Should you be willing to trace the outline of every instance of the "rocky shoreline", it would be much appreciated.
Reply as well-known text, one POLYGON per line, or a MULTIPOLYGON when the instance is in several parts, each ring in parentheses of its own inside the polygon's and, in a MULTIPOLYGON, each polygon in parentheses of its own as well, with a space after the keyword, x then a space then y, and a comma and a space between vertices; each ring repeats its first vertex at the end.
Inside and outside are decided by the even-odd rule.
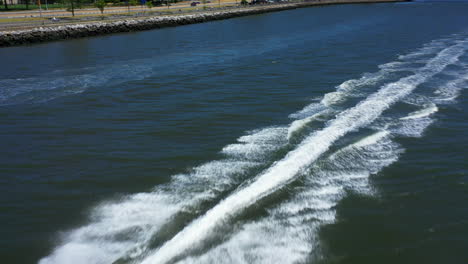
POLYGON ((241 7, 229 10, 204 12, 200 13, 166 16, 160 16, 141 19, 130 19, 108 22, 92 22, 69 25, 48 27, 41 27, 32 29, 6 32, 0 32, 0 47, 4 47, 43 42, 86 37, 116 33, 137 31, 191 24, 257 14, 298 8, 317 5, 356 3, 404 2, 408 0, 318 0, 318 1, 261 6, 247 7, 241 7))

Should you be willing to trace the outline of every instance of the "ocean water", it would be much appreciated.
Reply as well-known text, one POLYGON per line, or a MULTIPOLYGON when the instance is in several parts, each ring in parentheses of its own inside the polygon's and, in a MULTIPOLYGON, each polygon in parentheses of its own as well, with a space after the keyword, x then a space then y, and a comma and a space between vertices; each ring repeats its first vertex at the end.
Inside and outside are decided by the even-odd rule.
POLYGON ((468 136, 468 3, 443 1, 313 7, 179 27, 0 49, 0 263, 78 264, 169 263, 240 263, 468 263, 468 136))

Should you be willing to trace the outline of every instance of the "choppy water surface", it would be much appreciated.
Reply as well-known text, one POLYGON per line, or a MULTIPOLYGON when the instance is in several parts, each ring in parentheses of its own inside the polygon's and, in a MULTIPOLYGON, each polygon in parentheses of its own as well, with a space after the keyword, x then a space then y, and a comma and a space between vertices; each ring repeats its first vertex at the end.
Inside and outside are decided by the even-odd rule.
POLYGON ((466 263, 468 239, 468 169, 467 158, 468 16, 468 3, 434 3, 351 5, 310 8, 152 31, 0 49, 1 227, 0 257, 2 263, 323 263, 466 263))

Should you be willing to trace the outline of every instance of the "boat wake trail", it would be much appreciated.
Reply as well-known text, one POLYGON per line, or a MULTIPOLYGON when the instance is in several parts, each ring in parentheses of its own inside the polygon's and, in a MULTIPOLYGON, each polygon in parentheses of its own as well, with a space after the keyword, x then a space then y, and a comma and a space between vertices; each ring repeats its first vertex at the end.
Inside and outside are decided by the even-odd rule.
POLYGON ((204 215, 185 228, 165 244, 152 255, 145 259, 142 263, 146 264, 153 263, 166 263, 182 252, 186 252, 208 236, 216 227, 237 214, 243 209, 251 205, 260 199, 280 188, 292 180, 303 170, 327 151, 334 142, 346 134, 369 124, 378 118, 386 109, 399 100, 408 95, 419 85, 441 71, 447 66, 456 62, 465 50, 465 42, 450 47, 443 50, 415 74, 401 79, 396 82, 385 85, 382 89, 367 98, 356 106, 341 113, 323 129, 314 133, 303 141, 297 148, 287 154, 285 158, 276 163, 262 174, 250 185, 236 192, 219 203, 204 215))
POLYGON ((170 183, 156 187, 154 191, 125 197, 119 201, 104 203, 94 209, 90 224, 67 233, 58 247, 48 256, 40 260, 39 264, 72 263, 246 263, 294 263, 306 261, 320 249, 316 231, 322 226, 335 221, 335 207, 348 191, 370 194, 375 192, 369 182, 369 176, 397 161, 404 148, 393 139, 400 137, 420 137, 433 120, 432 116, 439 110, 438 105, 454 101, 462 88, 467 84, 467 67, 460 63, 460 58, 464 58, 468 44, 467 38, 459 35, 430 43, 418 51, 399 57, 397 61, 382 65, 377 73, 364 75, 359 79, 346 81, 330 93, 289 117, 297 119, 287 126, 271 127, 249 133, 238 139, 237 143, 224 147, 221 152, 224 158, 204 164, 185 174, 175 175, 170 183), (264 207, 262 216, 241 218, 254 204, 264 201, 274 193, 288 193, 271 198, 277 201, 264 207), (320 129, 310 125, 315 123, 320 124, 320 129), (280 153, 282 158, 275 161, 280 153))

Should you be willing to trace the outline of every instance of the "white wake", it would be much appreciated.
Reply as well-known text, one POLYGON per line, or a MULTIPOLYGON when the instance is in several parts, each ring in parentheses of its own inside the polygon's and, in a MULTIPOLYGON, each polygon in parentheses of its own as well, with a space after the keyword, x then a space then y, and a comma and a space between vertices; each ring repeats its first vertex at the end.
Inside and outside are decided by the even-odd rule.
POLYGON ((66 233, 61 240, 61 244, 48 256, 40 260, 39 264, 76 263, 105 264, 121 260, 134 262, 146 255, 143 263, 165 263, 202 246, 201 242, 210 237, 216 228, 240 213, 247 207, 305 173, 315 175, 304 179, 304 186, 296 190, 293 197, 269 211, 269 216, 262 220, 245 224, 226 241, 197 257, 186 257, 180 261, 188 263, 289 263, 303 259, 318 243, 309 235, 323 224, 335 221, 334 207, 348 188, 365 193, 373 193, 368 183, 368 176, 395 161, 401 151, 391 139, 393 135, 420 136, 422 132, 432 121, 431 117, 438 109, 436 104, 445 103, 455 99, 467 82, 466 78, 457 78, 440 87, 430 96, 424 97, 419 109, 405 116, 385 121, 377 131, 338 151, 326 159, 327 164, 332 164, 330 169, 321 168, 314 163, 341 137, 382 118, 381 114, 393 104, 413 92, 419 85, 440 72, 448 65, 456 63, 466 48, 466 40, 446 48, 447 40, 435 41, 421 50, 399 58, 403 62, 384 64, 379 72, 365 75, 359 79, 348 81, 337 87, 339 98, 328 101, 324 98, 290 116, 299 119, 284 127, 272 127, 252 132, 238 139, 237 143, 222 148, 223 159, 212 161, 197 167, 187 174, 175 175, 170 183, 157 186, 154 191, 127 196, 118 201, 106 202, 94 208, 89 224, 66 233), (152 252, 150 245, 159 232, 180 213, 198 211, 201 203, 215 199, 222 193, 246 182, 250 170, 264 166, 272 160, 268 156, 289 145, 288 140, 300 133, 313 120, 321 122, 338 112, 334 106, 353 96, 365 96, 362 89, 383 84, 382 88, 353 107, 338 114, 335 119, 326 123, 324 128, 306 137, 298 147, 256 177, 250 185, 236 191, 186 227, 160 248, 152 252), (410 69, 414 74, 391 83, 385 84, 392 72, 405 69, 411 61, 416 59, 426 61, 425 66, 410 69), (300 224, 309 219, 316 219, 316 224, 300 224), (435 58, 420 59, 438 53, 435 58))
POLYGON ((377 92, 371 95, 354 107, 341 113, 323 129, 314 133, 303 141, 297 148, 287 154, 285 158, 277 162, 263 173, 250 185, 236 192, 219 203, 203 216, 194 221, 142 262, 143 264, 158 263, 166 263, 182 253, 197 246, 200 242, 207 238, 216 227, 236 215, 244 209, 269 194, 282 187, 287 183, 294 179, 296 175, 327 151, 334 142, 346 134, 370 123, 379 117, 383 111, 399 100, 411 93, 416 87, 444 69, 448 65, 455 63, 465 50, 465 42, 460 43, 444 49, 440 52, 415 74, 386 85, 377 92))

